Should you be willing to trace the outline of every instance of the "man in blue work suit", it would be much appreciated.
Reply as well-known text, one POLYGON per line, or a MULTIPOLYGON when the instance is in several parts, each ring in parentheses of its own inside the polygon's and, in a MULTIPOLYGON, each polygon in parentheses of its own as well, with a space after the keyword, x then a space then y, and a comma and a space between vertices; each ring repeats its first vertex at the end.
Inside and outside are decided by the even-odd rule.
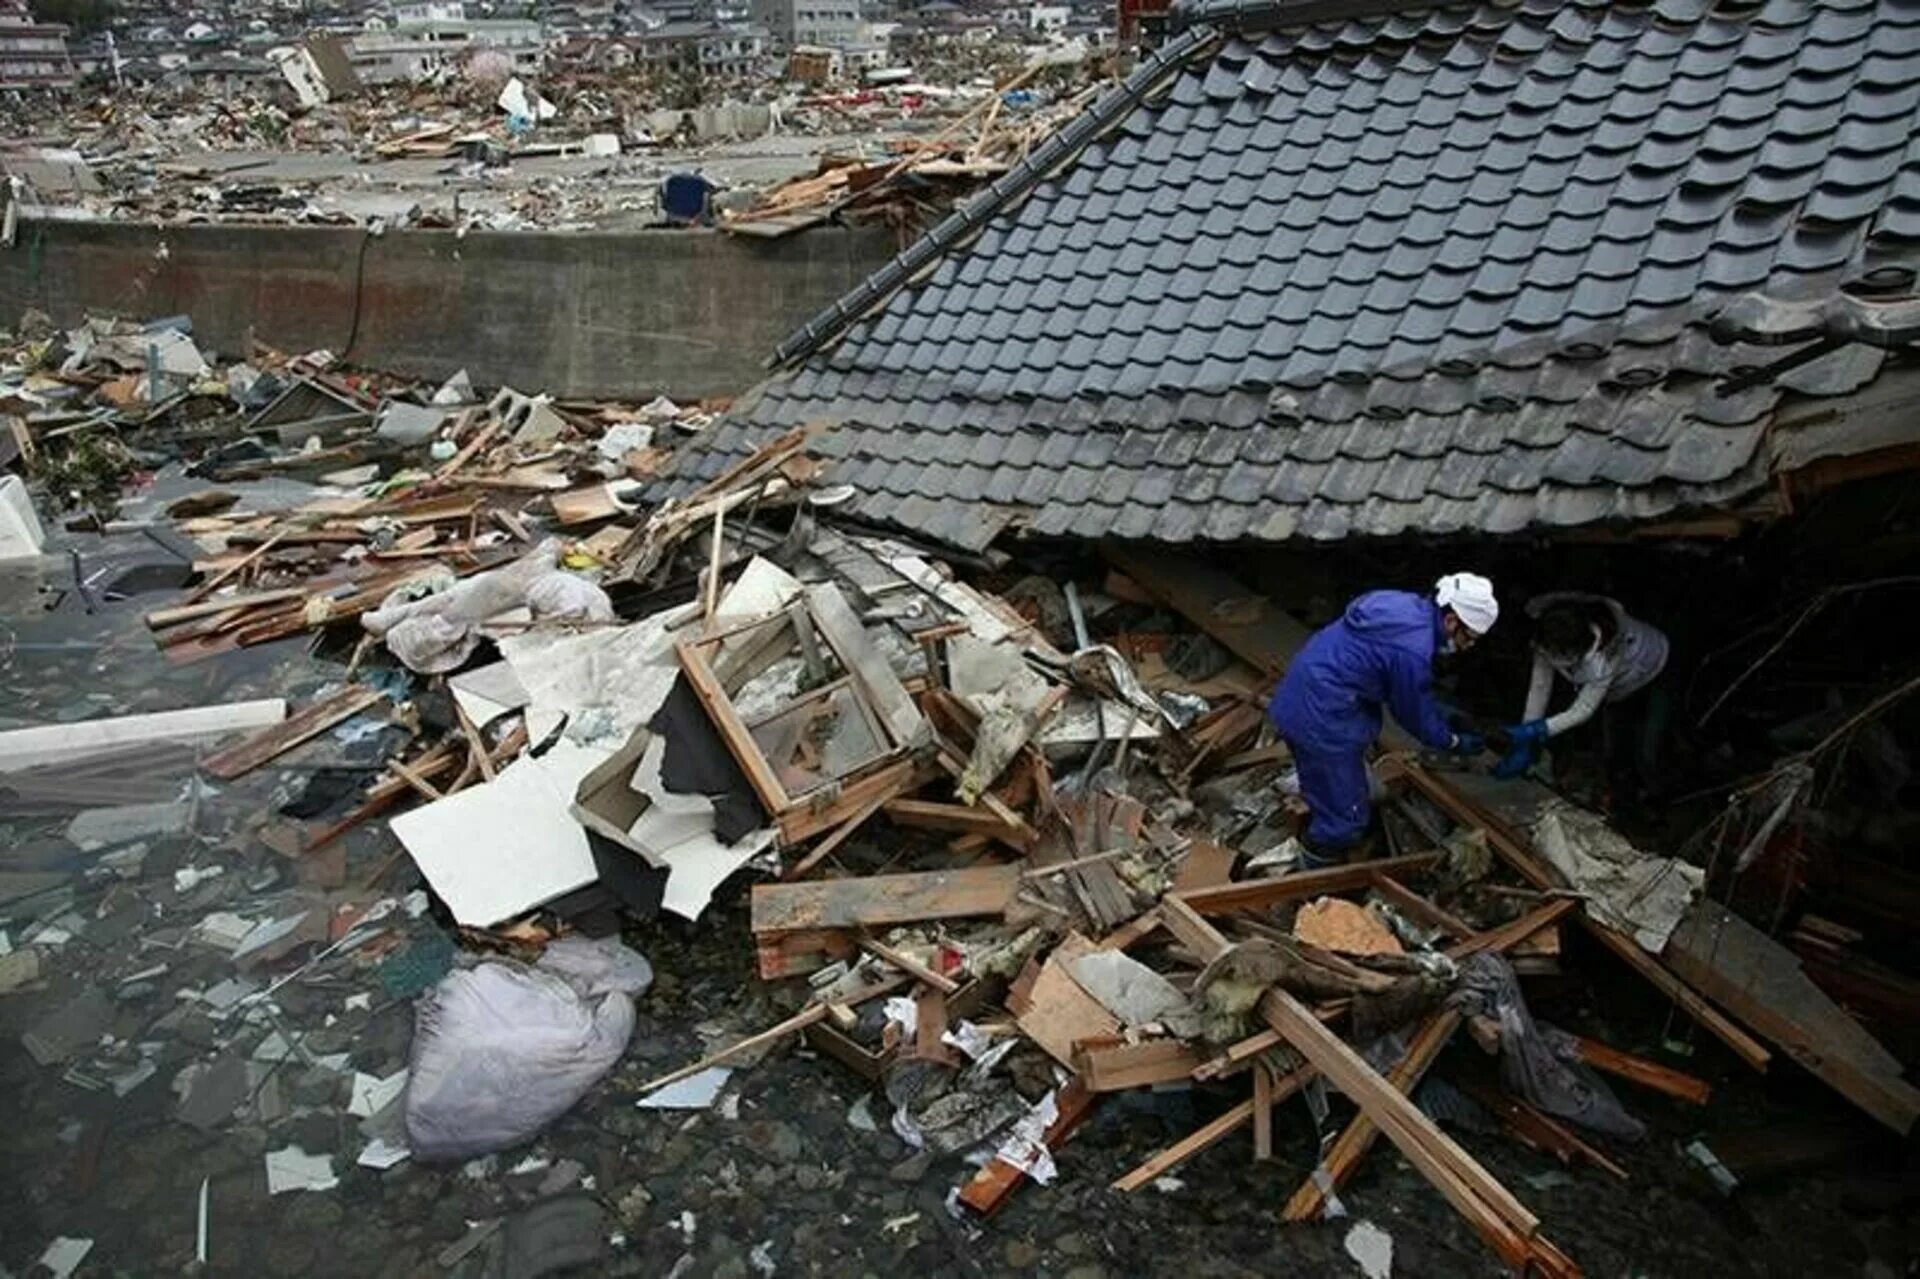
POLYGON ((1351 600, 1342 617, 1315 633, 1292 661, 1268 708, 1268 716, 1292 753, 1303 798, 1310 812, 1301 867, 1310 870, 1340 863, 1363 842, 1371 826, 1372 802, 1365 756, 1382 729, 1382 708, 1390 708, 1399 724, 1427 747, 1475 755, 1486 748, 1479 735, 1453 729, 1430 688, 1435 655, 1466 650, 1493 627, 1499 611, 1490 580, 1468 572, 1441 578, 1432 597, 1398 590, 1371 591, 1351 600))

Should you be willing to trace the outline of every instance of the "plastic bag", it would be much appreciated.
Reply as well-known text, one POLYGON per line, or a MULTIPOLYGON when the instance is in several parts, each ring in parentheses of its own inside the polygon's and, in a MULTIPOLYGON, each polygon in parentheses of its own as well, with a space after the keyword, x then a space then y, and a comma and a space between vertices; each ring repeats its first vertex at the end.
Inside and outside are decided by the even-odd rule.
POLYGON ((493 960, 452 972, 418 1000, 405 1114, 408 1143, 416 1159, 460 1160, 522 1144, 573 1106, 619 1060, 631 1035, 635 1017, 633 998, 651 984, 652 970, 643 957, 613 940, 562 939, 533 967, 493 960))
POLYGON ((420 598, 415 587, 402 587, 361 619, 365 631, 384 639, 390 651, 412 670, 430 674, 454 670, 468 659, 480 641, 477 627, 499 614, 526 605, 537 619, 563 618, 610 621, 614 616, 610 600, 597 585, 557 569, 562 544, 556 539, 546 539, 519 561, 450 585, 420 598))
POLYGON ((604 590, 593 582, 570 572, 554 571, 537 577, 526 589, 525 602, 537 620, 612 621, 615 617, 610 599, 604 590))

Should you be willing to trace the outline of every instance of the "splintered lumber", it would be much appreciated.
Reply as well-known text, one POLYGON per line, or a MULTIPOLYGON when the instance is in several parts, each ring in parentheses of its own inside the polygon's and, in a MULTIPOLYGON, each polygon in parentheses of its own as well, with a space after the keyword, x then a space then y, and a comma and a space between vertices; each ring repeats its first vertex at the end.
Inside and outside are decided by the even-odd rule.
POLYGON ((1078 1042, 1075 1055, 1079 1074, 1091 1092, 1110 1092, 1188 1079, 1201 1060, 1192 1048, 1179 1039, 1155 1039, 1132 1043, 1111 1036, 1103 1039, 1083 1039, 1078 1042))
POLYGON ((1108 542, 1100 548, 1107 559, 1143 589, 1183 616, 1254 669, 1273 675, 1284 669, 1288 656, 1298 651, 1311 634, 1310 629, 1203 558, 1138 545, 1108 542))
POLYGON ((1263 1062, 1256 1062, 1253 1068, 1253 1105, 1252 1122, 1254 1130, 1254 1158, 1256 1162, 1266 1162, 1273 1158, 1272 1139, 1273 1081, 1272 1072, 1263 1062))
POLYGON ((862 929, 924 921, 1004 913, 1020 887, 1021 873, 1018 866, 986 866, 943 871, 887 875, 850 879, 755 885, 751 895, 751 928, 756 934, 839 928, 862 929))
MULTIPOLYGON (((959 1202, 981 1215, 989 1216, 1001 1208, 1025 1177, 1024 1169, 997 1154, 959 1191, 959 1202)), ((1097 1095, 1084 1087, 1076 1076, 1055 1093, 1057 1116, 1042 1135, 1042 1143, 1049 1152, 1057 1150, 1087 1118, 1097 1100, 1097 1095)))
POLYGON ((960 989, 959 983, 950 978, 931 969, 912 957, 871 937, 860 939, 860 946, 896 969, 940 992, 951 995, 960 989))
POLYGON ((1279 1046, 1284 1042, 1278 1032, 1269 1029, 1260 1031, 1229 1046, 1219 1054, 1198 1066, 1193 1072, 1193 1079, 1204 1081, 1220 1077, 1233 1071, 1244 1061, 1279 1046))
POLYGON ((1805 975, 1799 958, 1721 904, 1705 898, 1697 901, 1669 939, 1664 955, 1679 976, 1725 1006, 1783 1050, 1787 1055, 1897 1134, 1909 1134, 1920 1114, 1920 1091, 1903 1079, 1901 1063, 1805 975))
POLYGON ((1621 1180, 1629 1180, 1629 1175, 1624 1168, 1559 1122, 1520 1099, 1512 1096, 1495 1087, 1476 1081, 1468 1081, 1460 1085, 1463 1091, 1502 1122, 1513 1135, 1525 1144, 1552 1155, 1564 1164, 1570 1164, 1577 1158, 1598 1167, 1621 1180))
MULTIPOLYGON (((1295 1050, 1366 1113, 1422 1175, 1452 1204, 1507 1264, 1521 1270, 1531 1266, 1559 1276, 1578 1272, 1556 1249, 1537 1237, 1538 1221, 1511 1193, 1295 998, 1283 990, 1271 989, 1260 999, 1260 1014, 1295 1050)), ((1168 927, 1189 948, 1209 961, 1229 946, 1227 938, 1176 896, 1162 901, 1168 927)))
POLYGON ((223 780, 230 780, 243 775, 383 700, 385 695, 376 689, 355 685, 304 708, 283 722, 207 759, 201 766, 208 774, 223 780))
MULTIPOLYGON (((1301 1182, 1283 1210, 1284 1221, 1299 1222, 1316 1219, 1325 1207, 1328 1186, 1336 1191, 1347 1183, 1372 1146, 1380 1131, 1364 1112, 1352 1120, 1322 1157, 1321 1168, 1301 1182)), ((1388 1082, 1403 1095, 1410 1095, 1462 1023, 1462 1016, 1454 1010, 1445 1009, 1428 1018, 1414 1037, 1406 1053, 1386 1077, 1388 1082)))
POLYGON ((1706 1105, 1711 1095, 1711 1086, 1700 1078, 1627 1053, 1595 1040, 1573 1035, 1582 1061, 1600 1071, 1694 1105, 1706 1105))
MULTIPOLYGON (((785 1037, 799 1032, 829 1016, 829 1004, 816 1001, 800 1012, 773 1026, 737 1041, 697 1061, 644 1083, 638 1091, 647 1093, 689 1077, 745 1053, 776 1042, 785 1037)), ((869 986, 837 1001, 840 1005, 851 1007, 896 990, 907 984, 907 977, 895 977, 869 986)))
POLYGON ((1354 891, 1371 887, 1377 874, 1398 875, 1422 872, 1437 867, 1443 856, 1438 853, 1424 853, 1289 874, 1273 879, 1235 882, 1178 894, 1193 911, 1203 916, 1232 913, 1238 910, 1264 908, 1299 899, 1354 891))
POLYGON ((214 591, 279 545, 285 534, 275 533, 258 546, 229 565, 188 594, 184 603, 193 604, 205 599, 214 591))
MULTIPOLYGON (((1255 1107, 1255 1101, 1250 1099, 1235 1106, 1178 1142, 1158 1152, 1112 1183, 1112 1189, 1127 1192, 1139 1190, 1232 1134, 1251 1121, 1255 1107)), ((1317 1073, 1310 1065, 1295 1070, 1275 1081, 1271 1088, 1271 1104, 1278 1105, 1303 1087, 1317 1073)))
POLYGON ((862 825, 889 801, 885 794, 871 800, 827 835, 802 858, 782 873, 781 880, 788 881, 800 879, 844 844, 862 825))
MULTIPOLYGON (((1574 916, 1586 932, 1641 975, 1754 1069, 1763 1071, 1772 1054, 1674 972, 1643 950, 1634 939, 1599 921, 1583 910, 1574 916)), ((1493 851, 1537 889, 1552 891, 1562 886, 1527 843, 1503 821, 1479 807, 1435 775, 1408 759, 1396 756, 1392 769, 1413 784, 1424 796, 1465 826, 1482 828, 1493 851)))
POLYGON ((1024 852, 1030 845, 1033 833, 1030 827, 1009 825, 993 812, 962 804, 899 798, 886 801, 884 808, 887 817, 898 825, 919 829, 979 835, 998 840, 1024 852))
MULTIPOLYGON (((1316 1219, 1325 1207, 1327 1186, 1337 1190, 1346 1184, 1370 1150, 1380 1130, 1364 1111, 1350 1122, 1323 1157, 1324 1179, 1317 1174, 1304 1180, 1286 1206, 1283 1216, 1290 1223, 1316 1219)), ((1448 1008, 1431 1016, 1416 1035, 1402 1059, 1387 1076, 1388 1083, 1409 1097, 1461 1024, 1461 1014, 1448 1008)), ((1502 927, 1471 936, 1448 951, 1449 956, 1457 960, 1482 950, 1505 951, 1555 922, 1574 904, 1562 898, 1502 927)))
POLYGON ((1157 909, 1150 909, 1100 939, 1095 948, 1102 950, 1115 950, 1124 951, 1161 927, 1161 922, 1157 909))
POLYGON ((1389 903, 1420 924, 1441 930, 1444 934, 1457 940, 1469 938, 1475 931, 1472 926, 1401 883, 1389 873, 1377 871, 1371 887, 1389 903))
POLYGON ((144 620, 149 629, 158 630, 178 624, 235 610, 250 609, 260 605, 284 603, 305 598, 307 591, 298 587, 263 591, 217 599, 207 599, 195 603, 164 608, 147 613, 144 620))

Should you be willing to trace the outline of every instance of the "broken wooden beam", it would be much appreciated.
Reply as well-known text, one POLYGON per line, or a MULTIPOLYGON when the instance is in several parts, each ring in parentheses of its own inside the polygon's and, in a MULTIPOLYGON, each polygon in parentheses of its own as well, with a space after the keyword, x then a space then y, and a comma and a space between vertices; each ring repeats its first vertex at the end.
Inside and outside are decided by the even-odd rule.
POLYGON ((1074 1054, 1077 1073, 1091 1092, 1117 1091, 1189 1079, 1202 1060, 1192 1047, 1177 1039, 1153 1039, 1130 1043, 1116 1035, 1078 1040, 1074 1054))
POLYGON ((1711 1095, 1711 1086, 1703 1079, 1627 1053, 1595 1040, 1572 1035, 1582 1061, 1598 1070, 1694 1105, 1706 1105, 1711 1095))
POLYGON ((751 894, 751 929, 757 934, 837 928, 862 929, 941 919, 1003 914, 1019 889, 1022 874, 1017 866, 985 866, 951 870, 793 883, 755 885, 751 894))
POLYGON ((1307 871, 1301 871, 1271 879, 1235 882, 1179 894, 1184 902, 1201 916, 1224 914, 1246 909, 1264 908, 1304 898, 1362 890, 1371 886, 1377 874, 1399 875, 1416 873, 1436 867, 1443 857, 1439 853, 1422 853, 1408 856, 1307 871))
MULTIPOLYGON (((1628 936, 1600 922, 1583 910, 1575 916, 1585 931, 1641 975, 1754 1069, 1764 1069, 1771 1057, 1769 1050, 1628 936)), ((1405 778, 1427 799, 1450 814, 1457 823, 1485 831, 1489 847, 1534 887, 1552 891, 1563 887, 1535 855, 1530 845, 1504 822, 1475 805, 1422 766, 1400 755, 1387 760, 1383 770, 1405 778)))
POLYGON ((1021 851, 1031 848, 1033 829, 1025 824, 1011 825, 994 812, 968 805, 901 798, 886 801, 883 810, 890 821, 909 828, 977 835, 999 840, 1021 851))
POLYGON ((237 778, 384 700, 385 695, 378 690, 358 685, 351 685, 332 696, 311 704, 283 721, 202 762, 202 770, 223 781, 237 778))
MULTIPOLYGON (((960 1190, 958 1198, 962 1204, 983 1216, 989 1216, 1001 1208, 1026 1177, 1025 1169, 997 1154, 960 1190)), ((1046 1128, 1041 1141, 1049 1153, 1057 1150, 1088 1117, 1098 1100, 1098 1095, 1086 1089, 1076 1077, 1056 1091, 1056 1117, 1046 1128)))

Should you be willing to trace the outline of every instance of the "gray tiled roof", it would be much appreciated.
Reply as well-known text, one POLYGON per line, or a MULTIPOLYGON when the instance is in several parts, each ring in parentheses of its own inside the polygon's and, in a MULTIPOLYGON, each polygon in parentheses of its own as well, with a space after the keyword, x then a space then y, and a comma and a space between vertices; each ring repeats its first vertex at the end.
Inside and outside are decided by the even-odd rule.
POLYGON ((835 423, 820 448, 858 491, 857 512, 972 547, 1014 523, 1044 534, 1190 540, 1444 533, 1641 518, 1736 497, 1766 481, 1765 427, 1785 385, 1830 392, 1872 377, 1883 357, 1842 349, 1775 382, 1724 395, 1723 380, 1780 358, 1778 347, 1714 342, 1707 322, 1736 296, 1818 297, 1920 248, 1920 0, 1472 4, 1285 29, 1286 7, 1252 0, 1206 0, 1163 56, 780 349, 786 367, 744 399, 677 484, 699 483, 767 434, 807 420, 835 423))

